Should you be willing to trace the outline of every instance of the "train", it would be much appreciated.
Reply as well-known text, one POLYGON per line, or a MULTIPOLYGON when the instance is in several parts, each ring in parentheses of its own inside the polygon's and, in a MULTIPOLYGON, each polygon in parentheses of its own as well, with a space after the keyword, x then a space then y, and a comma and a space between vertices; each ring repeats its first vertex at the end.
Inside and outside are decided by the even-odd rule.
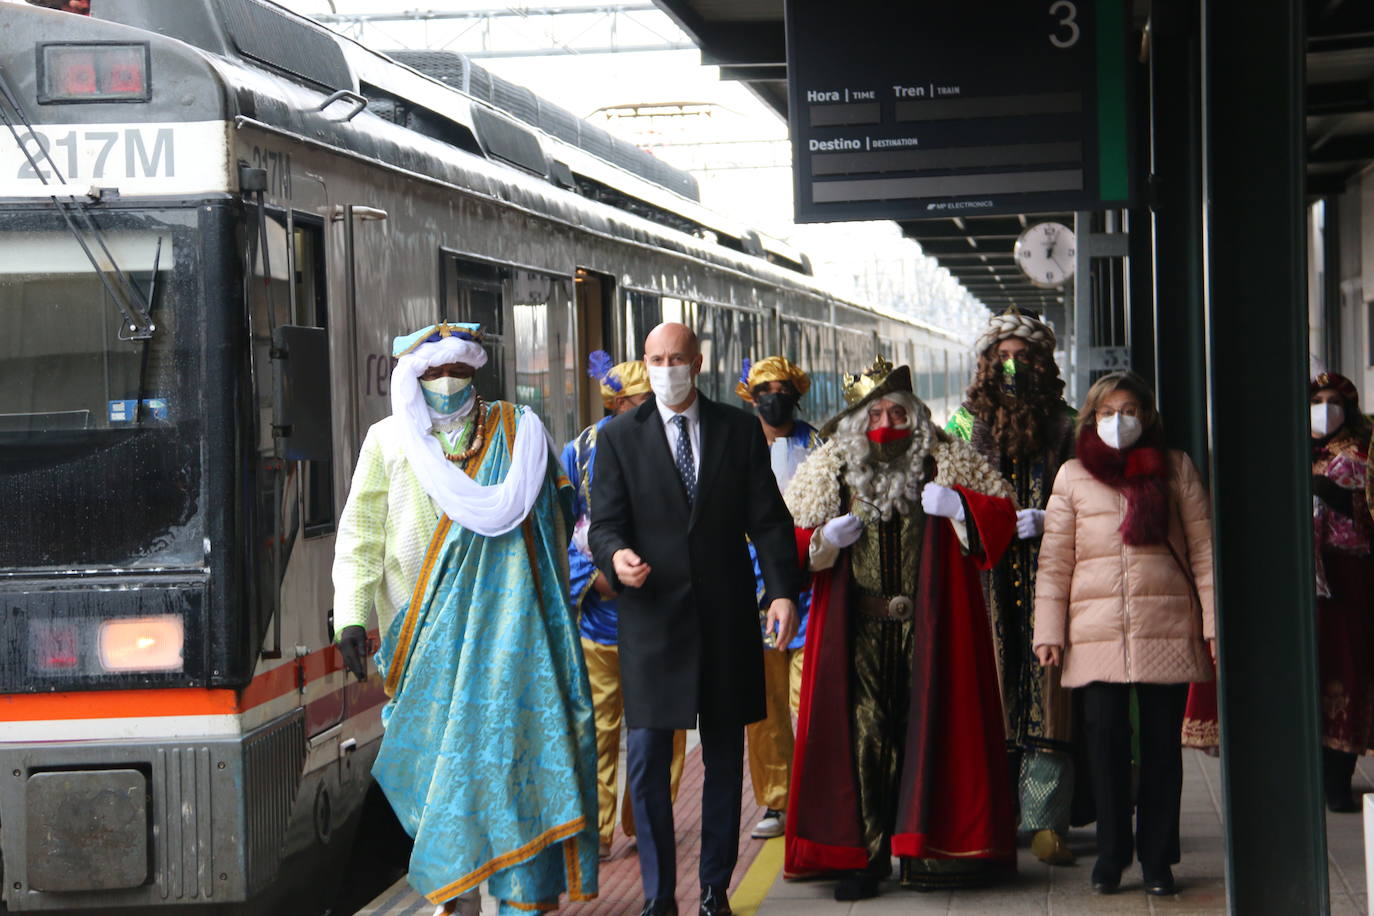
POLYGON ((392 337, 438 321, 480 321, 490 359, 476 380, 484 395, 532 404, 559 441, 603 415, 599 391, 583 369, 593 349, 633 359, 653 324, 675 318, 699 330, 705 360, 701 390, 729 402, 743 359, 785 352, 813 375, 804 409, 820 419, 842 406, 840 379, 882 355, 913 367, 919 394, 939 416, 955 407, 972 365, 967 341, 889 310, 843 300, 813 278, 805 255, 702 206, 695 179, 456 55, 386 56, 263 0, 92 0, 90 15, 0 3, 0 723, 0 885, 8 912, 326 913, 377 805, 370 769, 381 739, 381 684, 348 678, 333 642, 331 567, 336 526, 364 431, 387 414, 392 337))

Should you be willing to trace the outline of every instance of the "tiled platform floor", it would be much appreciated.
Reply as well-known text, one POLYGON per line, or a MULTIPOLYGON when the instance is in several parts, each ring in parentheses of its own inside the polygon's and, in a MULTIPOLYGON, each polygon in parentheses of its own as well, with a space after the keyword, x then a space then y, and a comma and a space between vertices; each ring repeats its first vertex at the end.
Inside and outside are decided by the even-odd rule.
MULTIPOLYGON (((1054 869, 1039 862, 1025 849, 1020 850, 1018 879, 1010 885, 975 891, 921 893, 903 890, 892 881, 877 898, 850 904, 834 902, 830 882, 788 882, 778 878, 756 916, 881 916, 885 914, 946 914, 998 916, 1104 914, 1210 914, 1225 913, 1224 868, 1219 761, 1195 751, 1184 751, 1185 777, 1181 821, 1182 863, 1174 869, 1180 893, 1170 898, 1150 898, 1142 892, 1138 865, 1125 874, 1121 893, 1105 897, 1091 892, 1089 877, 1094 855, 1093 829, 1074 830, 1069 843, 1079 857, 1078 866, 1054 869)), ((1360 916, 1366 912, 1363 833, 1361 814, 1328 815, 1329 868, 1333 916, 1360 916)), ((1355 781, 1357 791, 1374 791, 1374 757, 1362 758, 1355 781)))
MULTIPOLYGON (((700 843, 700 799, 703 769, 695 732, 689 732, 688 753, 674 810, 678 853, 678 903, 681 914, 695 914, 699 897, 697 871, 700 843)), ((637 854, 633 839, 623 836, 617 828, 610 859, 602 862, 599 871, 599 896, 592 902, 567 904, 556 912, 570 916, 636 916, 642 908, 643 900, 637 854)), ((429 916, 435 907, 423 901, 402 879, 368 906, 357 912, 356 916, 429 916)), ((739 863, 732 884, 732 890, 746 873, 762 846, 762 842, 749 840, 749 832, 763 813, 754 800, 747 774, 743 788, 739 863)), ((494 901, 484 898, 483 915, 492 916, 496 910, 494 901)), ((624 763, 622 742, 621 791, 623 796, 624 763)))
MULTIPOLYGON (((854 903, 836 903, 832 898, 833 885, 826 881, 787 882, 775 874, 770 891, 754 913, 738 916, 865 916, 943 914, 998 916, 1104 914, 1215 914, 1225 912, 1219 761, 1194 751, 1184 751, 1185 776, 1182 820, 1182 863, 1174 869, 1180 893, 1168 898, 1148 898, 1141 890, 1138 866, 1126 873, 1120 894, 1104 897, 1092 893, 1089 885, 1094 843, 1092 828, 1072 832, 1069 844, 1079 856, 1079 865, 1068 868, 1045 867, 1023 848, 1020 853, 1018 878, 1011 884, 985 890, 930 893, 909 892, 890 882, 876 899, 854 903)), ((1363 834, 1360 814, 1328 815, 1329 869, 1333 916, 1360 916, 1366 912, 1363 834)), ((567 906, 558 912, 575 916, 634 916, 642 906, 637 861, 631 841, 617 835, 612 859, 601 867, 601 897, 595 902, 567 906)), ((700 755, 689 751, 677 812, 679 847, 679 907, 684 916, 694 915, 696 899, 695 863, 699 834, 700 755)), ((357 916, 427 916, 433 909, 400 882, 357 916)), ((737 887, 763 844, 748 838, 748 831, 760 814, 745 778, 740 864, 734 876, 737 887)), ((1357 791, 1374 791, 1374 758, 1362 758, 1355 781, 1357 791)), ((486 901, 484 913, 494 913, 492 902, 486 901)))

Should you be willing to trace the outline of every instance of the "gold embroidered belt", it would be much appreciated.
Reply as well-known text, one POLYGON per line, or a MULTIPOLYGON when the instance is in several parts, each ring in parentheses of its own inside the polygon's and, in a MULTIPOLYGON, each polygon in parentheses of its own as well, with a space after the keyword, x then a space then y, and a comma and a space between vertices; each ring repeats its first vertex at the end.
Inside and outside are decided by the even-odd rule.
POLYGON ((914 604, 912 599, 903 595, 888 597, 861 594, 854 597, 853 606, 859 613, 871 617, 903 621, 911 619, 913 612, 914 604))

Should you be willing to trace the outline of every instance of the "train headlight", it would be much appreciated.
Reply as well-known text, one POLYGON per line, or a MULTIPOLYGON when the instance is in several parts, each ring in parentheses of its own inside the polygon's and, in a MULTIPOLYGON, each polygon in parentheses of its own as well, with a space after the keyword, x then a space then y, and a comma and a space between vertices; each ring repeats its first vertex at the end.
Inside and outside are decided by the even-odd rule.
POLYGON ((177 671, 183 668, 184 625, 180 617, 173 615, 155 616, 101 621, 98 637, 98 656, 101 667, 108 671, 177 671))
POLYGON ((149 46, 144 44, 92 43, 53 43, 38 45, 39 102, 43 104, 73 102, 128 101, 145 101, 149 99, 149 46))

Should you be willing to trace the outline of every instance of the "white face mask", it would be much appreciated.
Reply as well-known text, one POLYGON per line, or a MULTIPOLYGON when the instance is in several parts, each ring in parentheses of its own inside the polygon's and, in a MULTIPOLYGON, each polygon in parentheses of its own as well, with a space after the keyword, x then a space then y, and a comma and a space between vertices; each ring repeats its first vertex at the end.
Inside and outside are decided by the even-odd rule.
POLYGON ((1342 405, 1327 402, 1313 404, 1310 406, 1311 428, 1312 432, 1320 437, 1324 437, 1340 429, 1343 424, 1344 412, 1342 405))
POLYGON ((1118 413, 1097 422, 1097 431, 1100 439, 1106 444, 1114 449, 1121 450, 1129 448, 1138 441, 1142 432, 1142 426, 1140 420, 1136 417, 1118 413))
POLYGON ((429 380, 421 380, 419 385, 426 390, 442 396, 447 396, 457 393, 470 385, 472 379, 447 376, 441 376, 440 378, 429 380))
POLYGON ((658 401, 671 407, 680 404, 686 400, 693 386, 692 369, 691 365, 679 365, 675 366, 648 366, 650 386, 658 401))

